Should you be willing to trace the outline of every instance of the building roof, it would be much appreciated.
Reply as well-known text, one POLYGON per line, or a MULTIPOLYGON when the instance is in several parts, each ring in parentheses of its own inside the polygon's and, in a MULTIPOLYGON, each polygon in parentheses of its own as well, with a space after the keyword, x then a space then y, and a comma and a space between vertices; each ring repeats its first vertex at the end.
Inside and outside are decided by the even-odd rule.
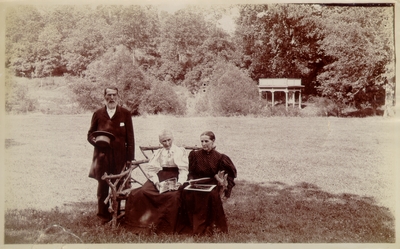
POLYGON ((301 85, 301 79, 281 78, 260 78, 258 87, 260 88, 271 87, 295 87, 303 87, 305 86, 301 85))

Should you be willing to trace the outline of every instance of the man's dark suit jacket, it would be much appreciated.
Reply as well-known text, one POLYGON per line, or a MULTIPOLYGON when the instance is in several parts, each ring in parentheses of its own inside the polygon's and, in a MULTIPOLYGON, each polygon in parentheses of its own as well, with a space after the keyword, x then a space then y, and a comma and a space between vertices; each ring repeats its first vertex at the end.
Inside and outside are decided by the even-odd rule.
POLYGON ((134 134, 133 125, 131 114, 128 110, 120 106, 117 106, 114 116, 110 119, 105 106, 99 109, 93 114, 90 128, 88 132, 87 139, 94 146, 94 151, 92 165, 90 169, 89 177, 100 180, 106 171, 109 174, 119 174, 123 169, 126 162, 134 160, 135 154, 134 134), (111 142, 111 146, 108 149, 96 147, 93 138, 92 133, 95 131, 106 131, 112 133, 116 138, 111 142))

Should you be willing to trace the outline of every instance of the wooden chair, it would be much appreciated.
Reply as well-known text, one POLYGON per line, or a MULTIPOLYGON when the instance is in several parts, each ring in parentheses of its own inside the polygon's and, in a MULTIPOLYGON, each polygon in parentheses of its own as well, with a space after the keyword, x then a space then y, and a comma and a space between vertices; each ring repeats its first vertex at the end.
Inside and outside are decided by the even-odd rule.
POLYGON ((127 198, 132 188, 131 188, 133 183, 137 183, 143 186, 143 183, 137 180, 132 177, 132 171, 139 168, 144 175, 148 180, 147 175, 142 169, 141 164, 146 163, 150 160, 146 159, 145 160, 133 161, 131 165, 123 170, 120 174, 116 175, 110 174, 109 176, 106 172, 101 179, 106 181, 110 188, 110 191, 108 196, 104 202, 109 204, 109 211, 112 215, 111 225, 114 229, 117 225, 117 220, 124 215, 124 211, 121 205, 121 201, 125 201, 127 198))
POLYGON ((144 156, 145 156, 146 159, 150 160, 150 158, 148 157, 150 157, 155 153, 153 152, 159 149, 164 148, 160 145, 158 146, 139 146, 139 148, 144 156), (148 154, 148 151, 151 151, 151 154, 148 154))
MULTIPOLYGON (((160 144, 159 146, 139 146, 140 149, 142 153, 145 157, 146 159, 150 160, 150 158, 149 157, 153 155, 156 150, 163 148, 160 144), (151 151, 151 155, 147 153, 150 153, 147 151, 151 151)), ((201 149, 201 147, 195 146, 180 146, 188 150, 197 150, 201 149)))

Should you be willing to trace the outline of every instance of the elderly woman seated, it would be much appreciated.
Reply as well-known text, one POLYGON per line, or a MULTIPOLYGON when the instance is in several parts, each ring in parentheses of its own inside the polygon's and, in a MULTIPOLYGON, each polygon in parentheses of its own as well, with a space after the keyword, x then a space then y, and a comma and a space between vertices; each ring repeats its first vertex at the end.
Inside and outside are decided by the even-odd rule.
POLYGON ((163 147, 155 152, 148 164, 148 175, 149 179, 142 187, 132 190, 128 197, 125 209, 125 215, 126 223, 134 232, 145 232, 151 230, 157 233, 173 233, 175 230, 178 212, 181 201, 181 187, 187 178, 188 172, 188 157, 185 149, 177 146, 173 144, 173 135, 171 131, 163 130, 159 135, 159 140, 163 147), (163 193, 163 188, 168 187, 165 180, 170 180, 174 183, 176 180, 176 184, 171 184, 174 188, 163 193))
POLYGON ((191 151, 189 155, 189 169, 188 180, 205 179, 201 182, 216 187, 207 192, 197 191, 195 186, 192 190, 184 190, 182 193, 182 204, 178 224, 176 229, 178 233, 186 233, 200 235, 205 235, 212 234, 217 231, 227 233, 228 231, 228 226, 225 215, 221 198, 225 199, 230 197, 232 189, 235 186, 234 179, 237 175, 237 170, 230 158, 226 155, 215 150, 215 134, 209 130, 200 135, 202 150, 191 151))

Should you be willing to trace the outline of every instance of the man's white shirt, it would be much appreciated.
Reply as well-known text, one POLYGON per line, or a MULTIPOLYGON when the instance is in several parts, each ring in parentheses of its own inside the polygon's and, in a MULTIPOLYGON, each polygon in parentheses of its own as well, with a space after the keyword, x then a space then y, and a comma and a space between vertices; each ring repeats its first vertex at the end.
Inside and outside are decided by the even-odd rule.
POLYGON ((110 118, 111 118, 114 116, 116 109, 117 108, 111 109, 107 108, 107 112, 110 118))

